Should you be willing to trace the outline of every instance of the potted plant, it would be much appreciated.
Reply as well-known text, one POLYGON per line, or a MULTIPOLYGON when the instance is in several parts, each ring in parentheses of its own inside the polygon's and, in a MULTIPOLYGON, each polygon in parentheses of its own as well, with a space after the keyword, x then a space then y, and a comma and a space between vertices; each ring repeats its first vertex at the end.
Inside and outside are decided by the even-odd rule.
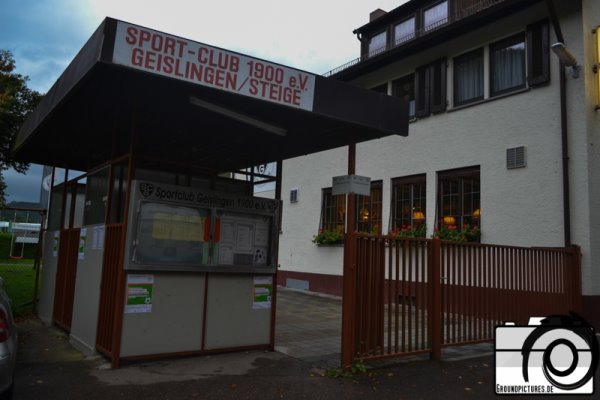
POLYGON ((320 230, 318 234, 313 237, 312 242, 318 245, 339 244, 343 243, 344 238, 343 233, 337 231, 327 230, 320 230))

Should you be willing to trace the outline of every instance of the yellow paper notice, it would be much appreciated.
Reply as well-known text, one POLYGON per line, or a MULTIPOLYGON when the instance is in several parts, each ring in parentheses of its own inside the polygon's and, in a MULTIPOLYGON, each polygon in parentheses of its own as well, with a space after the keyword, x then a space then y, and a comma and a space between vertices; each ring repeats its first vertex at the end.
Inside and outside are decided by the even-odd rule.
POLYGON ((187 241, 203 242, 205 229, 206 217, 160 213, 156 213, 153 219, 152 234, 152 238, 160 240, 187 241))

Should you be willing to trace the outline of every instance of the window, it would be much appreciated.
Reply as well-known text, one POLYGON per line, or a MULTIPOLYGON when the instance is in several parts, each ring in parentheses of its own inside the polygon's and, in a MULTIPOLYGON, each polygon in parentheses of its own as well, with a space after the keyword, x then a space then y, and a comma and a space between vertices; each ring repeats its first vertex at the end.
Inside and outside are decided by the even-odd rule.
POLYGON ((418 175, 418 176, 399 178, 392 180, 392 223, 391 230, 404 229, 409 226, 413 229, 423 226, 424 227, 426 223, 426 175, 418 175))
POLYGON ((415 76, 416 75, 412 74, 393 81, 392 84, 392 95, 397 97, 404 98, 408 101, 409 105, 409 118, 415 118, 415 108, 416 104, 415 97, 415 76))
MULTIPOLYGON (((375 233, 380 235, 382 224, 382 181, 371 182, 371 196, 356 196, 356 229, 361 232, 375 233)), ((322 201, 321 222, 320 227, 321 231, 335 231, 343 234, 345 230, 346 206, 346 195, 332 195, 332 188, 326 188, 322 190, 322 201)))
POLYGON ((438 226, 455 226, 460 231, 465 225, 476 226, 480 226, 481 211, 480 210, 480 174, 479 167, 466 169, 442 172, 438 173, 438 191, 439 195, 438 202, 438 226))
POLYGON ((413 39, 415 36, 415 18, 413 17, 399 23, 394 26, 394 45, 398 45, 409 40, 413 39))
POLYGON ((448 1, 443 1, 432 7, 425 9, 423 16, 423 26, 425 31, 433 30, 444 24, 448 22, 448 1))
POLYGON ((483 99, 484 95, 484 77, 483 49, 478 49, 454 58, 454 106, 458 106, 483 99))
POLYGON ((104 223, 108 196, 109 176, 109 168, 104 168, 88 176, 86 187, 83 224, 85 226, 96 224, 104 223))
POLYGON ((385 51, 387 42, 387 32, 383 31, 371 37, 368 44, 368 57, 374 56, 385 51))
POLYGON ((345 229, 346 200, 345 195, 332 195, 332 188, 326 188, 322 190, 322 206, 321 225, 320 227, 322 231, 335 231, 340 233, 344 233, 345 229))
POLYGON ((364 232, 374 234, 381 234, 382 210, 382 181, 377 181, 375 182, 371 182, 370 196, 357 196, 357 205, 356 210, 357 214, 356 218, 357 228, 358 232, 364 232))
POLYGON ((525 87, 525 38, 523 34, 519 34, 490 45, 490 97, 525 87))
POLYGON ((416 96, 415 109, 415 113, 416 117, 425 117, 433 113, 437 113, 445 111, 446 107, 446 59, 441 59, 427 65, 417 68, 415 75, 415 92, 416 96))

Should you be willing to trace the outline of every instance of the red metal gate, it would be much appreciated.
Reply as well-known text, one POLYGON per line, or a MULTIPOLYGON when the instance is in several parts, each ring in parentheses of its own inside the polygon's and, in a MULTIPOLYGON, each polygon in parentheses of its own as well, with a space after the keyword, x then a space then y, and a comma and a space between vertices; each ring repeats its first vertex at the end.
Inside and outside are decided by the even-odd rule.
POLYGON ((76 277, 80 232, 80 228, 73 228, 60 231, 55 290, 55 295, 53 309, 53 322, 66 331, 70 331, 72 318, 74 296, 76 277))
POLYGON ((346 236, 345 246, 342 345, 342 364, 349 367, 355 359, 368 360, 429 352, 433 358, 440 359, 442 347, 493 340, 494 326, 508 321, 525 324, 530 316, 542 316, 581 310, 580 249, 576 246, 568 248, 530 248, 440 241, 436 239, 398 238, 351 233, 346 236))

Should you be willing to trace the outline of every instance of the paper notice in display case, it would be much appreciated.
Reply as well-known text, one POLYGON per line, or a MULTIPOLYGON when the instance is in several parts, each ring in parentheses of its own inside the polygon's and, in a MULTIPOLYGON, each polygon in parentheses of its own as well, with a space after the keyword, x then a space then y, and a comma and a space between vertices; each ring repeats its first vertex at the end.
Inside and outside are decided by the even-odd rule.
POLYGON ((220 236, 217 243, 218 251, 218 257, 217 264, 222 265, 239 265, 266 266, 268 263, 269 245, 269 235, 270 217, 259 215, 254 216, 250 215, 234 213, 221 212, 217 223, 220 224, 220 236))
POLYGON ((169 263, 174 265, 183 264, 208 264, 208 231, 210 227, 208 216, 208 210, 196 208, 152 203, 143 203, 140 208, 135 251, 133 257, 137 263, 169 263))

